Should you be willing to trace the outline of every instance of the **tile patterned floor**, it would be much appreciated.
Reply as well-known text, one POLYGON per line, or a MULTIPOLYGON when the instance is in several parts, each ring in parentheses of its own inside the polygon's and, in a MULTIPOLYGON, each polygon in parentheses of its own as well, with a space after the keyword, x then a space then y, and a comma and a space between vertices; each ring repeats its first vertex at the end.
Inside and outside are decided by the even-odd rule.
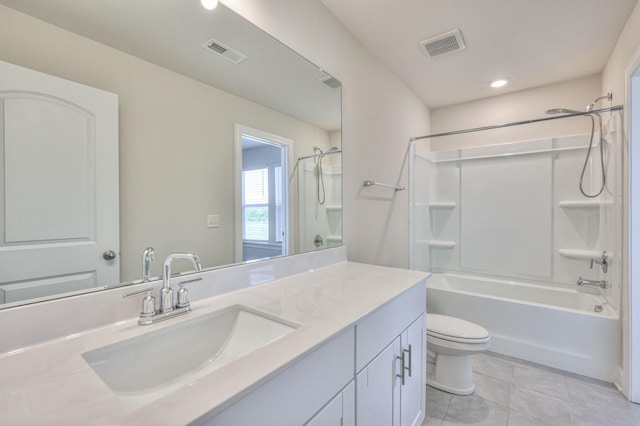
MULTIPOLYGON (((482 425, 495 426, 640 426, 640 405, 630 403, 612 385, 522 361, 490 354, 478 354, 473 357, 473 372, 476 391, 472 396, 455 396, 427 386, 427 415, 422 426, 482 425)), ((428 364, 428 375, 432 370, 434 364, 428 364)))

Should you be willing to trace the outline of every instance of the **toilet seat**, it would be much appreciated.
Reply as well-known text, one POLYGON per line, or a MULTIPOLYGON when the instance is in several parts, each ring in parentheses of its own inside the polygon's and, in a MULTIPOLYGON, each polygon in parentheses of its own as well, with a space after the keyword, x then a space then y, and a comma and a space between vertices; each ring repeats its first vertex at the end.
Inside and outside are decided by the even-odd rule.
POLYGON ((427 335, 441 339, 457 343, 478 344, 486 343, 491 339, 488 331, 482 327, 471 322, 457 318, 436 314, 427 314, 427 335))

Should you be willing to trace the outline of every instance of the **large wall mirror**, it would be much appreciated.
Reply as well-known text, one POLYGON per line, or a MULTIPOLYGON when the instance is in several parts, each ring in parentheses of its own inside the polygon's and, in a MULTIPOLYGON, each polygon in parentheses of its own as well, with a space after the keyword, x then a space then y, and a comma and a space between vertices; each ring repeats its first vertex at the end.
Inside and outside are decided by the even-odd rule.
MULTIPOLYGON (((149 277, 161 277, 163 260, 169 253, 186 252, 197 254, 205 269, 342 245, 341 82, 222 5, 208 12, 198 0, 136 0, 84 1, 0 0, 0 122, 0 307, 7 307, 139 281, 143 278, 143 254, 153 248, 149 277)), ((188 273, 192 266, 175 264, 177 273, 188 273)))

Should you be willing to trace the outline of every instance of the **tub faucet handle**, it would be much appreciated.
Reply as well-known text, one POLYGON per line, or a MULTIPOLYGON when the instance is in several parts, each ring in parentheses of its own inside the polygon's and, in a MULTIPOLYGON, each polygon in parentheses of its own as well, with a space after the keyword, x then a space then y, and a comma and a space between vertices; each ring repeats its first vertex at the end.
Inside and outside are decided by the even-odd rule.
POLYGON ((590 265, 590 269, 594 269, 593 268, 594 263, 601 265, 603 273, 607 273, 609 261, 608 260, 608 253, 605 251, 603 251, 600 257, 596 258, 591 258, 590 265))

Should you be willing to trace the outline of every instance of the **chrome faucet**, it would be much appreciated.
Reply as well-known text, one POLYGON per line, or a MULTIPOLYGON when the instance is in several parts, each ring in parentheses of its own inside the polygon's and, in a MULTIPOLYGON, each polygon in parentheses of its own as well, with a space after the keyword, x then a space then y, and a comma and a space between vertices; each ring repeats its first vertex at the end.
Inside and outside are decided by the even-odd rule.
MULTIPOLYGON (((202 271, 202 266, 198 257, 194 254, 182 253, 175 253, 168 256, 164 263, 163 285, 160 291, 160 306, 158 310, 155 309, 155 300, 152 295, 153 287, 148 287, 122 295, 125 298, 145 294, 139 319, 138 324, 143 325, 147 325, 190 312, 191 310, 187 291, 183 285, 203 280, 201 278, 197 278, 179 282, 178 301, 174 305, 173 289, 171 286, 171 262, 175 259, 187 259, 192 261, 197 271, 202 271)), ((143 267, 148 264, 147 259, 153 260, 153 249, 149 248, 144 251, 147 256, 143 258, 143 267)))
POLYGON ((592 258, 590 262, 590 269, 594 269, 593 268, 594 263, 601 265, 602 271, 606 274, 608 270, 608 253, 605 251, 603 251, 600 257, 596 258, 592 258))
POLYGON ((580 276, 577 281, 577 285, 580 286, 596 286, 605 289, 611 285, 606 281, 604 280, 592 280, 584 279, 580 276))
POLYGON ((143 279, 142 277, 143 282, 149 282, 151 278, 150 269, 150 263, 155 260, 155 256, 153 247, 147 247, 144 251, 142 257, 142 263, 143 279))
POLYGON ((160 305, 159 314, 167 313, 172 311, 176 308, 174 305, 174 298, 173 289, 171 286, 171 264, 174 259, 187 259, 192 261, 197 271, 202 271, 202 266, 200 260, 195 254, 185 253, 175 253, 168 255, 164 262, 163 273, 163 286, 160 292, 160 305))

